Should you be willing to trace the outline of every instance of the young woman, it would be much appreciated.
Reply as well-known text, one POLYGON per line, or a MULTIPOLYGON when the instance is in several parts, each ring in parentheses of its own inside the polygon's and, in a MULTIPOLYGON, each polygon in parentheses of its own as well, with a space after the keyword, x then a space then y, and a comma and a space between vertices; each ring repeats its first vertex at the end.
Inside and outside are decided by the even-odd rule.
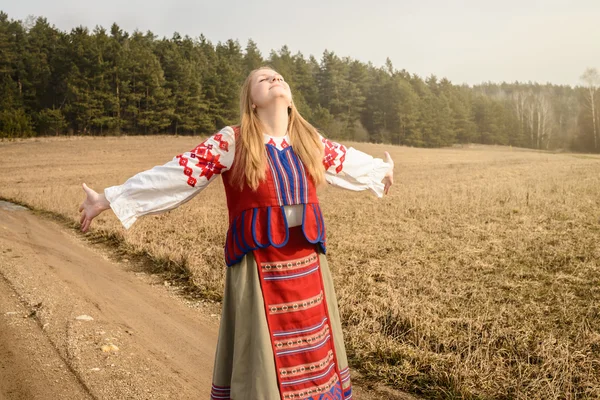
POLYGON ((219 175, 223 177, 229 213, 229 226, 225 246, 226 275, 221 322, 214 367, 211 399, 257 400, 296 399, 352 399, 350 377, 333 283, 325 255, 326 245, 325 226, 315 187, 324 182, 350 190, 371 190, 381 198, 393 183, 393 163, 387 151, 385 161, 323 138, 298 112, 293 103, 290 88, 280 75, 269 68, 261 68, 249 74, 241 90, 241 126, 226 127, 190 151, 176 156, 169 162, 133 176, 122 185, 106 188, 102 196, 83 184, 87 197, 80 208, 82 231, 87 231, 93 218, 104 210, 111 208, 127 230, 142 215, 166 212, 190 200, 219 175))

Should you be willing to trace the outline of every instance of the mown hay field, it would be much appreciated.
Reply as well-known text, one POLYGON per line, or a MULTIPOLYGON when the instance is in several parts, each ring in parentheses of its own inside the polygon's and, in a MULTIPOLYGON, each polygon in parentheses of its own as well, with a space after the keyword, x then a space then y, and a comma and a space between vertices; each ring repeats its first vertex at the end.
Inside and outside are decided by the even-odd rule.
MULTIPOLYGON (((380 199, 367 192, 351 192, 326 186, 319 192, 327 226, 329 255, 345 329, 345 338, 353 366, 374 380, 433 399, 600 399, 600 156, 549 153, 506 148, 483 147, 423 149, 367 144, 345 143, 379 157, 388 149, 396 163, 395 182, 390 195, 380 199)), ((124 182, 129 177, 197 146, 202 137, 141 136, 129 137, 35 139, 0 143, 0 197, 67 216, 75 224, 79 217, 77 209, 84 198, 81 182, 97 190, 124 182)), ((225 268, 222 248, 227 227, 227 213, 222 183, 218 179, 190 202, 165 214, 143 217, 127 232, 109 210, 91 225, 96 234, 124 240, 129 249, 187 266, 193 282, 205 298, 220 299, 225 268)))

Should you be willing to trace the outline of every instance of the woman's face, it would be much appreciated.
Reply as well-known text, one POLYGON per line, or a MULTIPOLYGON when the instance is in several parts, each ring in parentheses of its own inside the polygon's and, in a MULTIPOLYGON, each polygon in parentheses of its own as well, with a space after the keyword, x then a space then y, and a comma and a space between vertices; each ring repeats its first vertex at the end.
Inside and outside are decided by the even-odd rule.
POLYGON ((275 102, 281 102, 288 106, 292 103, 292 97, 289 85, 284 80, 282 76, 273 70, 264 68, 257 71, 253 74, 251 81, 251 96, 253 108, 259 108, 268 106, 275 102))

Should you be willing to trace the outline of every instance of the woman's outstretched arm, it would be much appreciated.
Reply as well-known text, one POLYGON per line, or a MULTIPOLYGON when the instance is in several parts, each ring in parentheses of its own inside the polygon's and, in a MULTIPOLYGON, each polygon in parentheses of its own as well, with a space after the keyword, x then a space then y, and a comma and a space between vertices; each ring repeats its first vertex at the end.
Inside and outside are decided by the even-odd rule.
POLYGON ((325 179, 330 184, 342 188, 355 191, 370 190, 379 197, 381 197, 389 192, 389 188, 393 183, 393 175, 394 163, 388 152, 385 152, 385 159, 375 158, 370 155, 350 147, 349 148, 321 136, 321 139, 325 150, 323 162, 326 172, 325 179))
POLYGON ((220 174, 232 167, 235 150, 235 135, 232 127, 226 127, 216 134, 211 136, 192 150, 178 155, 164 165, 156 166, 151 169, 138 173, 122 184, 104 189, 103 193, 97 193, 84 184, 83 188, 86 194, 86 198, 78 210, 82 213, 80 221, 82 231, 87 232, 93 219, 103 211, 111 208, 126 230, 140 217, 146 215, 162 213, 173 209, 187 202, 195 196, 220 174))

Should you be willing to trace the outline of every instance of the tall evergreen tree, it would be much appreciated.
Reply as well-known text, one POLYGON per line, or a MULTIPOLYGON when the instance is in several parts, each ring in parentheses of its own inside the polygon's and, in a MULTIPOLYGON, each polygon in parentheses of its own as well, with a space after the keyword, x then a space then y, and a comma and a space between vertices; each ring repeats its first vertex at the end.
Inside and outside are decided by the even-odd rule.
MULTIPOLYGON (((33 18, 26 22, 9 20, 7 13, 0 12, 0 135, 12 137, 36 134, 99 134, 208 133, 237 122, 240 85, 249 72, 265 63, 256 42, 249 39, 243 52, 238 42, 231 40, 214 45, 202 35, 195 39, 175 33, 171 38, 157 39, 153 33, 134 32, 130 35, 114 23, 109 31, 97 26, 91 33, 86 27, 78 27, 68 32, 59 31, 44 18, 33 18)), ((320 61, 299 52, 293 55, 287 45, 278 50, 270 53, 268 62, 284 76, 292 88, 295 105, 309 121, 332 137, 419 146, 445 146, 457 143, 501 144, 545 149, 564 148, 600 152, 600 97, 598 93, 598 74, 591 68, 582 77, 585 87, 571 87, 518 82, 495 84, 490 82, 472 87, 452 84, 449 80, 432 76, 423 79, 404 70, 397 70, 389 58, 381 68, 324 50, 320 61)))

